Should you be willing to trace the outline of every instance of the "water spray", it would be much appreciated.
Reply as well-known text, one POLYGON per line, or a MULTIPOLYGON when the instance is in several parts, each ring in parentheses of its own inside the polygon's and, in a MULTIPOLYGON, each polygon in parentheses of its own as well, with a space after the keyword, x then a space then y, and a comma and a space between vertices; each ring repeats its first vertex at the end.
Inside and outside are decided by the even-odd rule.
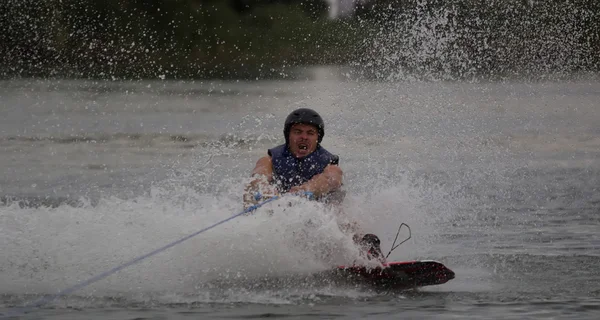
POLYGON ((29 312, 36 308, 40 307, 55 300, 60 297, 68 295, 91 284, 103 279, 132 265, 164 251, 204 232, 240 216, 254 211, 268 203, 278 199, 278 195, 264 201, 249 207, 241 212, 231 216, 212 225, 195 232, 184 237, 136 258, 128 262, 95 276, 75 285, 60 291, 57 293, 49 296, 45 296, 39 299, 26 304, 22 307, 15 309, 17 310, 0 315, 0 319, 2 319, 19 316, 29 312))

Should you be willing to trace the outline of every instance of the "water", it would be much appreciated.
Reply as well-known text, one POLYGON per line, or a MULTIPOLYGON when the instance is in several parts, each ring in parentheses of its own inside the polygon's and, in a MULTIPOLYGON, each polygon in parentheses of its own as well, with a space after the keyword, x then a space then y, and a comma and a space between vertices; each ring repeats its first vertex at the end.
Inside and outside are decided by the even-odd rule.
POLYGON ((112 82, 69 80, 25 80, 0 82, 0 197, 0 236, 2 247, 0 266, 0 312, 5 312, 47 294, 62 290, 241 211, 241 189, 257 159, 270 147, 282 142, 282 121, 292 109, 309 106, 319 111, 327 123, 324 146, 340 156, 348 193, 342 218, 321 205, 291 198, 294 206, 271 204, 272 216, 265 211, 233 220, 70 295, 57 300, 21 318, 27 319, 252 318, 256 317, 333 318, 413 318, 542 319, 553 318, 596 319, 600 314, 600 234, 600 140, 598 103, 600 84, 597 80, 483 83, 451 82, 356 82, 351 77, 330 75, 330 69, 315 69, 308 80, 279 82, 158 81, 112 82), (384 250, 388 251, 400 221, 411 225, 414 238, 390 255, 392 260, 436 259, 455 271, 458 277, 447 284, 405 292, 378 293, 362 288, 339 286, 309 275, 355 258, 358 253, 349 236, 338 230, 339 220, 354 220, 381 237, 384 250))

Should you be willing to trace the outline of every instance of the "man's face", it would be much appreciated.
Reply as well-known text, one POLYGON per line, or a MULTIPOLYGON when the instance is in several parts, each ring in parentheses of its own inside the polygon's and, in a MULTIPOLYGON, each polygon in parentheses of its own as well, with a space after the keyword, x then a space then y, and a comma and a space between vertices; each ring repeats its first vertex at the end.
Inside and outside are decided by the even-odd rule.
POLYGON ((318 132, 317 128, 311 125, 303 124, 293 124, 290 130, 289 137, 289 148, 291 153, 297 158, 301 158, 306 156, 315 151, 318 143, 318 132))

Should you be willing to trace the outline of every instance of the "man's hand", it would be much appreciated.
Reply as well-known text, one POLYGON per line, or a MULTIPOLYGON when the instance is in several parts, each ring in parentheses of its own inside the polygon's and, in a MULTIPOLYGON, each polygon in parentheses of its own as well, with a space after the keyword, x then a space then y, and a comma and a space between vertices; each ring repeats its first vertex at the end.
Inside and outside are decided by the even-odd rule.
POLYGON ((244 209, 248 209, 252 206, 256 205, 274 197, 275 196, 279 196, 279 193, 275 187, 269 184, 266 177, 262 176, 259 176, 247 185, 244 191, 243 199, 244 209))
POLYGON ((342 184, 342 170, 336 165, 329 165, 324 169, 323 173, 315 175, 312 179, 301 185, 292 187, 289 192, 293 194, 293 193, 297 193, 304 194, 308 192, 312 193, 317 198, 327 194, 330 192, 340 188, 342 184))

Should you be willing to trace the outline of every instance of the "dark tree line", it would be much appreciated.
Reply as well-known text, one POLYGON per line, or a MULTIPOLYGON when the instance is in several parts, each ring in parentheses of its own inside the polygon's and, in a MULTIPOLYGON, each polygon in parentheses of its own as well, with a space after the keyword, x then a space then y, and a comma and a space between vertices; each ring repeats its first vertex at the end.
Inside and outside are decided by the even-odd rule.
POLYGON ((3 0, 0 4, 0 73, 3 77, 51 76, 66 77, 134 78, 256 77, 281 74, 281 70, 302 64, 350 64, 359 67, 367 75, 407 74, 421 78, 454 79, 480 77, 524 76, 600 71, 600 0, 550 0, 546 1, 518 0, 373 0, 356 8, 356 15, 345 19, 331 20, 327 18, 328 9, 325 0, 106 0, 3 0))

